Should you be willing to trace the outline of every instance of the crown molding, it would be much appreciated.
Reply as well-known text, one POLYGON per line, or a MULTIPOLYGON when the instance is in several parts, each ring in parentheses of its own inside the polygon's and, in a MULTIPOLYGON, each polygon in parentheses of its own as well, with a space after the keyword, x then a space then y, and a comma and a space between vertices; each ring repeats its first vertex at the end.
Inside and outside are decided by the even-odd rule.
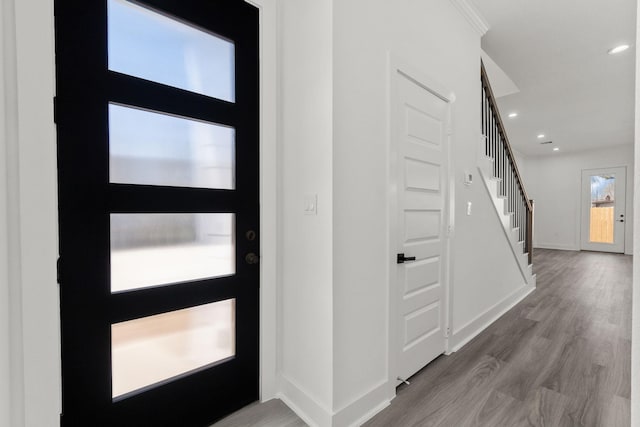
POLYGON ((477 34, 481 37, 488 31, 490 27, 486 20, 478 10, 474 4, 469 0, 450 0, 451 2, 466 19, 477 34))

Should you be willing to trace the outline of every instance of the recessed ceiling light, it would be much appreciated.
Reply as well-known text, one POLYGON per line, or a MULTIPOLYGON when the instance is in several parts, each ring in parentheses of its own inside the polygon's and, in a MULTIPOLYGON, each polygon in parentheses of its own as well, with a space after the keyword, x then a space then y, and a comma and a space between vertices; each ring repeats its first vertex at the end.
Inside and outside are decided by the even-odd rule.
POLYGON ((536 137, 540 139, 541 139, 545 137, 545 135, 544 134, 540 134, 536 137))
POLYGON ((518 113, 514 112, 513 112, 509 114, 508 115, 509 118, 514 118, 518 116, 518 113))
POLYGON ((611 55, 616 54, 622 52, 626 50, 631 46, 624 44, 622 45, 620 45, 608 50, 607 53, 611 55))
POLYGON ((557 147, 553 148, 553 151, 557 151, 561 150, 557 147))

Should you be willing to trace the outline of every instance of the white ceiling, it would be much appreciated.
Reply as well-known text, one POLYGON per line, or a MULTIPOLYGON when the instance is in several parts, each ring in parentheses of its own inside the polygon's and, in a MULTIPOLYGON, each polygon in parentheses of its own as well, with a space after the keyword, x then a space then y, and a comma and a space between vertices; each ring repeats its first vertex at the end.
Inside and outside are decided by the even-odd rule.
POLYGON ((552 155, 552 147, 559 147, 561 152, 571 152, 633 143, 634 128, 636 0, 474 0, 475 4, 490 25, 490 29, 482 39, 482 48, 513 81, 521 92, 500 97, 498 103, 512 147, 526 155, 552 155), (632 45, 630 49, 618 55, 608 55, 607 50, 622 43, 632 45), (518 117, 512 120, 506 116, 511 112, 518 112, 518 117), (541 146, 540 142, 549 140, 554 143, 541 146), (545 139, 538 139, 537 134, 545 134, 545 139))
POLYGON ((495 62, 485 51, 481 51, 481 58, 486 72, 490 79, 491 83, 492 91, 495 97, 501 97, 519 92, 520 90, 510 78, 495 62))

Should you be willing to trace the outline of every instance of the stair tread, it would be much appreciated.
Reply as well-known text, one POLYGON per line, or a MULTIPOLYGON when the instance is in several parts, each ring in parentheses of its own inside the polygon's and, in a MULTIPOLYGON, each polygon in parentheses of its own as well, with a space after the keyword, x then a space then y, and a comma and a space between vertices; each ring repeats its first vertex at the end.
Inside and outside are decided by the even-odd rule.
MULTIPOLYGON (((512 233, 506 237, 516 258, 518 265, 525 277, 530 277, 525 280, 530 283, 535 280, 535 274, 533 274, 532 266, 528 263, 529 257, 529 252, 525 252, 526 240, 520 240, 520 234, 521 226, 514 227, 510 227, 517 213, 509 211, 504 212, 508 207, 509 194, 498 194, 502 191, 501 185, 493 188, 489 181, 500 183, 504 181, 503 178, 492 175, 495 171, 489 168, 485 165, 481 168, 479 164, 480 171, 485 180, 485 184, 490 193, 494 193, 494 201, 501 199, 505 201, 500 210, 501 204, 495 203, 495 207, 499 215, 501 210, 504 216, 502 220, 505 233, 510 228, 512 233)), ((484 158, 492 162, 495 160, 485 154, 484 158)))

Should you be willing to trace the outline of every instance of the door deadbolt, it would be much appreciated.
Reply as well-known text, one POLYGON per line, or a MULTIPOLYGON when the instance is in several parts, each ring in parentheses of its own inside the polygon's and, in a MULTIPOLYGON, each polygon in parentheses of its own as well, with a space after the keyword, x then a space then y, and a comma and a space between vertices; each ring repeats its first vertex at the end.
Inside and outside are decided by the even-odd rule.
POLYGON ((247 264, 257 264, 259 261, 259 256, 254 253, 250 252, 252 253, 248 253, 245 257, 245 260, 247 264))
POLYGON ((256 237, 256 232, 253 230, 248 230, 245 235, 247 240, 250 241, 254 241, 256 237))

